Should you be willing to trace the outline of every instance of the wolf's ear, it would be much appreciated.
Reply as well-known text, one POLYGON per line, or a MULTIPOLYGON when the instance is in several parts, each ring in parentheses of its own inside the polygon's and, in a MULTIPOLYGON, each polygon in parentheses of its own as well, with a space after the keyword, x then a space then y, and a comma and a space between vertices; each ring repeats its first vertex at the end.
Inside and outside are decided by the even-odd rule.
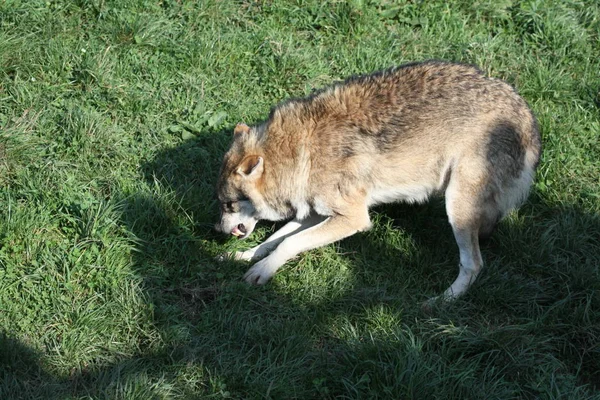
POLYGON ((240 164, 237 169, 237 173, 246 178, 251 178, 255 179, 261 176, 263 172, 264 168, 263 158, 259 156, 255 155, 251 155, 244 158, 240 164))
POLYGON ((243 123, 238 123, 234 129, 234 135, 236 135, 249 132, 250 128, 249 126, 243 123))

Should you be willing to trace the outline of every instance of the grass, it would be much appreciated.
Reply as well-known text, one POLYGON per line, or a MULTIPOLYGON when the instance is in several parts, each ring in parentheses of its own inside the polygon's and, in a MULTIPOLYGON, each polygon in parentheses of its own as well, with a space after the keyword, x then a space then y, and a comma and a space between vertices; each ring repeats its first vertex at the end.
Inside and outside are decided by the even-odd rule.
POLYGON ((286 1, 75 0, 0 0, 0 399, 48 399, 253 398, 600 399, 600 6, 593 0, 355 1, 348 2, 286 1), (247 287, 240 279, 248 264, 212 261, 218 253, 253 245, 271 232, 274 225, 264 224, 244 244, 219 236, 210 229, 219 216, 213 194, 220 161, 236 122, 256 123, 267 116, 270 106, 347 76, 429 57, 475 63, 488 73, 514 84, 536 113, 543 131, 544 153, 533 192, 526 204, 502 223, 490 243, 482 248, 486 269, 467 296, 425 315, 420 302, 444 290, 457 274, 458 253, 440 200, 423 206, 394 205, 373 209, 374 230, 294 259, 264 288, 247 287))

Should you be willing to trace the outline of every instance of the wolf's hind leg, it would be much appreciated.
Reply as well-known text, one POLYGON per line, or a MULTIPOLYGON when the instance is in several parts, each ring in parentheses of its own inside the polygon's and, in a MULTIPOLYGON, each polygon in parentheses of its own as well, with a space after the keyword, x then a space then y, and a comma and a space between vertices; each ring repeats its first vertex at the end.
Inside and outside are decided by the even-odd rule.
POLYGON ((457 227, 453 226, 454 235, 459 248, 460 257, 459 272, 458 276, 449 288, 447 288, 443 294, 444 299, 449 300, 454 299, 465 293, 477 277, 483 264, 478 241, 478 233, 476 229, 461 227, 457 227))
POLYGON ((497 222, 499 214, 493 199, 492 190, 488 185, 485 173, 476 174, 472 171, 483 171, 472 166, 467 166, 463 170, 457 169, 446 191, 446 210, 459 250, 460 259, 459 274, 451 286, 447 288, 441 297, 446 300, 452 300, 464 294, 476 279, 482 267, 483 263, 479 245, 480 234, 489 235, 497 222))

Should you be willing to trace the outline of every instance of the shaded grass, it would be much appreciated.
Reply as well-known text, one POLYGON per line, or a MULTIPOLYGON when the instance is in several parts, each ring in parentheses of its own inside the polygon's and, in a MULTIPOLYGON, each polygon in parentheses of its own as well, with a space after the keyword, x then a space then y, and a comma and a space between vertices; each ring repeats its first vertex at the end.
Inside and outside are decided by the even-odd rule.
POLYGON ((600 344, 600 246, 599 192, 600 8, 592 1, 408 2, 368 1, 338 2, 294 1, 273 2, 87 1, 10 1, 0 2, 0 330, 0 398, 8 398, 462 398, 599 398, 600 344), (210 230, 218 214, 213 194, 220 158, 229 145, 232 126, 239 121, 253 123, 265 118, 271 105, 290 96, 300 96, 343 77, 429 57, 475 63, 490 74, 513 83, 537 113, 543 133, 544 153, 532 197, 520 211, 507 217, 483 252, 486 268, 467 297, 424 315, 419 306, 424 299, 440 292, 455 278, 458 256, 441 201, 422 206, 392 205, 373 210, 374 230, 306 254, 292 262, 265 288, 250 288, 238 281, 248 265, 213 262, 216 253, 247 247, 265 238, 274 226, 266 223, 246 242, 227 241, 210 230))

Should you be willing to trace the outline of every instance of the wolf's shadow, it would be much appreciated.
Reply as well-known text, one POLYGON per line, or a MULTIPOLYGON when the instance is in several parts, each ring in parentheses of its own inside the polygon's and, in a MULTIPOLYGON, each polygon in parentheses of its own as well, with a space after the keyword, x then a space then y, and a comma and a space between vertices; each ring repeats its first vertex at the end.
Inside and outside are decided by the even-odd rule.
MULTIPOLYGON (((133 265, 136 273, 143 278, 148 297, 155 309, 155 326, 166 333, 183 324, 192 331, 210 325, 210 335, 199 333, 180 343, 167 345, 159 351, 142 351, 133 357, 66 378, 55 377, 45 371, 41 355, 8 335, 2 338, 6 352, 0 367, 0 373, 14 395, 22 388, 23 398, 35 397, 57 399, 70 395, 107 396, 107 389, 117 380, 135 379, 142 365, 177 365, 200 362, 229 387, 244 392, 250 391, 248 384, 236 382, 230 370, 235 359, 260 358, 261 349, 247 343, 261 343, 295 327, 285 322, 291 317, 304 319, 306 324, 327 324, 332 318, 381 304, 403 311, 403 320, 432 318, 438 323, 466 324, 476 314, 491 315, 500 322, 520 319, 519 310, 529 310, 533 314, 550 310, 565 298, 573 302, 572 313, 580 312, 586 300, 595 310, 600 307, 598 296, 590 296, 591 292, 600 290, 598 272, 599 255, 587 247, 600 241, 600 218, 575 206, 548 207, 541 194, 534 192, 518 216, 501 223, 491 242, 481 247, 487 266, 467 296, 433 316, 422 315, 419 304, 429 296, 441 293, 457 275, 458 250, 445 214, 443 201, 435 200, 423 205, 387 205, 373 210, 374 230, 347 239, 323 251, 337 251, 350 267, 350 284, 330 298, 309 304, 301 304, 275 282, 261 288, 251 287, 241 281, 241 276, 250 265, 236 262, 217 263, 213 258, 224 249, 238 249, 255 244, 280 224, 264 223, 247 243, 239 243, 214 232, 212 227, 219 217, 214 192, 221 159, 231 140, 231 128, 201 136, 160 152, 141 166, 148 193, 119 193, 117 200, 124 205, 122 224, 141 241, 133 265), (218 316, 223 307, 231 307, 231 318, 243 319, 245 315, 265 315, 258 330, 249 330, 235 340, 226 319, 212 323, 208 319, 218 316), (404 242, 397 244, 384 240, 388 229, 401 229, 404 242), (200 342, 208 337, 213 341, 210 352, 200 342), (262 314, 256 314, 257 307, 266 309, 262 314)), ((572 349, 569 357, 580 358, 580 375, 584 383, 599 378, 600 364, 592 348, 597 329, 585 334, 579 332, 574 338, 582 343, 582 350, 572 349)), ((320 344, 322 357, 369 357, 366 344, 325 340, 320 344), (335 348, 335 352, 327 352, 327 345, 335 348)), ((281 272, 290 280, 312 268, 304 258, 318 265, 321 252, 317 250, 301 257, 281 272)), ((255 394, 268 392, 270 378, 259 377, 253 382, 255 394)), ((312 343, 297 343, 304 352, 315 353, 312 343)), ((391 344, 380 338, 377 347, 392 352, 391 344)), ((273 346, 287 346, 286 340, 273 346)), ((151 366, 141 371, 150 374, 151 366)), ((361 373, 351 369, 348 374, 361 373)))
MULTIPOLYGON (((521 317, 516 310, 527 310, 534 314, 565 299, 571 299, 575 313, 588 301, 600 308, 599 298, 589 296, 590 290, 599 289, 600 281, 586 278, 598 275, 599 255, 586 249, 595 248, 600 241, 600 218, 575 205, 549 206, 543 194, 534 189, 526 204, 500 224, 491 239, 482 245, 485 267, 472 288, 456 305, 445 306, 436 317, 442 320, 468 324, 474 313, 489 314, 509 320, 521 317)), ((381 304, 403 309, 406 318, 431 318, 422 314, 421 302, 440 293, 450 285, 458 273, 458 248, 447 219, 443 199, 435 199, 420 205, 395 204, 378 207, 370 213, 376 225, 372 231, 353 236, 325 250, 340 253, 350 268, 349 283, 339 292, 309 306, 320 312, 327 309, 332 314, 343 314, 381 304), (383 239, 390 229, 402 231, 403 244, 383 239)), ((157 179, 174 191, 181 200, 182 208, 195 216, 195 224, 200 228, 190 233, 205 244, 196 263, 196 271, 191 284, 189 275, 184 277, 177 302, 190 309, 194 308, 194 297, 188 292, 208 287, 233 284, 235 288, 250 297, 268 294, 287 307, 282 313, 299 308, 298 301, 275 283, 262 288, 249 287, 240 282, 241 276, 251 264, 234 262, 217 263, 213 257, 225 247, 241 249, 255 245, 282 224, 264 223, 253 238, 244 244, 224 237, 211 230, 219 215, 214 193, 222 156, 231 141, 232 127, 216 134, 203 136, 161 153, 143 167, 148 183, 157 179)), ((292 267, 282 270, 289 280, 302 273, 303 266, 310 272, 310 264, 319 264, 321 252, 317 250, 292 262, 292 267), (303 265, 303 257, 310 261, 303 265)), ((587 370, 595 376, 598 364, 591 360, 591 353, 577 354, 586 359, 587 370)), ((594 334, 590 333, 584 341, 589 346, 594 334)), ((190 254, 180 254, 182 264, 190 254)), ((211 299, 219 299, 217 291, 211 299)))

